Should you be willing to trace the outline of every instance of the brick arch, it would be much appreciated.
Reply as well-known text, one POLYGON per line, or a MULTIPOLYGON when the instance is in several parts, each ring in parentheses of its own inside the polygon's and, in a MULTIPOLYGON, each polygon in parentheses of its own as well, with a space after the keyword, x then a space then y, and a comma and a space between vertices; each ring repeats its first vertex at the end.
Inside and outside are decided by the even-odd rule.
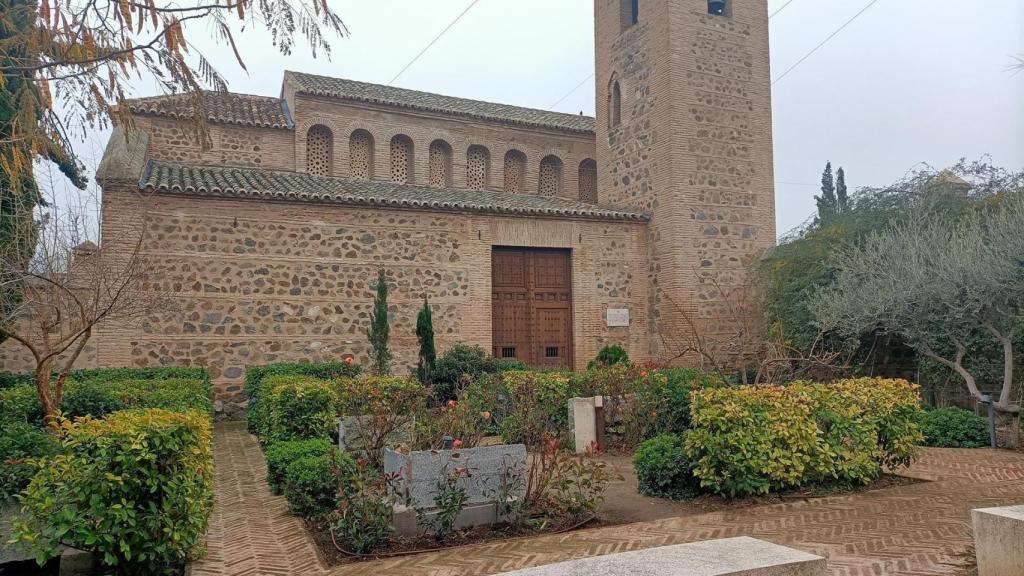
POLYGON ((504 156, 504 182, 503 191, 510 193, 525 193, 527 157, 525 153, 517 149, 509 149, 504 156))
POLYGON ((472 145, 467 149, 466 170, 466 188, 483 190, 489 187, 490 173, 490 152, 487 147, 480 145, 472 145))
POLYGON ((557 155, 551 154, 544 157, 541 161, 539 167, 538 186, 537 194, 544 196, 559 196, 562 190, 563 170, 563 162, 557 155))
POLYGON ((323 124, 313 124, 306 132, 306 169, 307 173, 320 176, 333 176, 333 131, 327 126, 323 124))
POLYGON ((452 187, 452 161, 453 153, 452 146, 446 141, 442 139, 436 139, 429 145, 428 154, 428 162, 429 166, 428 177, 428 184, 433 187, 452 187))
POLYGON ((597 170, 597 164, 595 160, 591 158, 587 158, 580 162, 578 176, 579 200, 584 202, 597 203, 598 198, 597 193, 597 181, 598 177, 597 170))
POLYGON ((349 140, 349 175, 354 178, 370 179, 374 178, 375 156, 375 141, 373 136, 367 129, 359 128, 351 132, 349 140))
POLYGON ((402 134, 396 134, 390 140, 390 160, 391 172, 390 176, 393 181, 409 184, 414 184, 415 149, 413 141, 408 135, 402 134))

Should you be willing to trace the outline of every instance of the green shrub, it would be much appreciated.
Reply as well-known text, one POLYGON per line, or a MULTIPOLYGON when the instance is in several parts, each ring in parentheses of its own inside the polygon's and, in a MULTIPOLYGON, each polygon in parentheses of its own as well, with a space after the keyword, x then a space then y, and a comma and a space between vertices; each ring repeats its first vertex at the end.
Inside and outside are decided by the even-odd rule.
POLYGON ((262 402, 263 382, 266 378, 274 376, 303 376, 323 380, 332 380, 337 378, 358 376, 362 371, 359 365, 342 362, 334 363, 278 363, 262 365, 247 366, 245 376, 245 389, 249 402, 246 414, 247 426, 250 432, 264 437, 269 431, 269 419, 266 403, 262 402))
POLYGON ((14 496, 26 487, 36 472, 36 465, 33 459, 52 455, 57 447, 54 435, 37 426, 22 422, 0 423, 0 504, 14 496))
POLYGON ((0 390, 26 385, 32 385, 34 381, 33 375, 28 373, 20 373, 4 372, 0 371, 0 390))
POLYGON ((489 355, 483 348, 459 343, 455 345, 442 355, 437 361, 433 377, 433 395, 436 402, 441 403, 456 398, 459 388, 463 385, 474 381, 486 374, 494 374, 501 370, 501 363, 489 355))
POLYGON ((285 483, 285 474, 288 466, 296 460, 309 456, 327 457, 331 450, 332 446, 331 442, 325 439, 312 439, 308 440, 296 440, 277 442, 268 445, 265 452, 267 464, 267 479, 271 490, 276 494, 282 493, 285 483))
POLYGON ((695 391, 711 388, 725 387, 727 383, 721 376, 687 368, 666 368, 642 372, 643 380, 638 387, 636 393, 637 411, 646 424, 645 437, 650 437, 659 433, 682 434, 690 429, 690 409, 691 395, 695 391))
POLYGON ((129 380, 138 381, 169 380, 198 380, 209 383, 210 379, 206 370, 200 367, 167 366, 165 367, 133 367, 103 368, 72 371, 69 375, 69 380, 80 382, 96 381, 113 382, 129 380))
POLYGON ((837 382, 829 385, 796 383, 788 387, 771 386, 707 389, 694 393, 691 408, 692 428, 685 441, 686 454, 691 460, 702 487, 730 496, 753 494, 833 480, 863 484, 878 476, 884 467, 908 466, 916 455, 915 445, 922 439, 916 423, 920 411, 917 387, 901 380, 863 378, 837 382))
POLYGON ((43 420, 43 410, 35 385, 24 385, 0 390, 0 422, 20 422, 41 425, 43 420))
POLYGON ((361 459, 356 464, 353 474, 348 478, 339 494, 337 513, 332 524, 332 530, 349 550, 358 554, 369 554, 388 543, 394 530, 393 523, 393 509, 398 500, 396 491, 387 477, 361 459))
POLYGON ((103 564, 125 574, 151 574, 178 573, 200 544, 213 503, 211 486, 213 475, 210 415, 196 411, 181 413, 152 409, 117 412, 102 420, 82 419, 73 423, 64 420, 60 454, 41 460, 40 469, 22 495, 22 515, 14 522, 14 537, 33 551, 41 562, 58 555, 60 543, 94 552, 103 564))
POLYGON ((125 408, 124 404, 113 391, 110 383, 93 381, 75 385, 69 385, 65 392, 61 408, 66 418, 75 418, 90 415, 96 418, 102 418, 108 414, 125 408))
POLYGON ((955 407, 947 407, 921 413, 919 424, 924 437, 924 445, 934 447, 969 448, 976 448, 988 446, 990 442, 990 435, 986 419, 979 416, 970 411, 955 407))
POLYGON ((694 497, 700 490, 699 482, 693 474, 693 467, 684 450, 684 442, 683 437, 671 434, 661 434, 641 443, 634 455, 633 461, 638 481, 638 489, 641 494, 650 496, 677 499, 694 497))
POLYGON ((269 427, 265 440, 271 442, 300 439, 331 438, 336 431, 338 395, 332 383, 307 377, 295 376, 274 376, 264 380, 262 385, 266 387, 267 414, 269 427))
POLYGON ((532 446, 546 434, 560 438, 566 437, 569 431, 568 412, 568 400, 581 394, 581 381, 571 374, 555 372, 509 371, 494 376, 490 381, 491 393, 502 414, 500 431, 504 441, 508 443, 525 443, 532 446))
POLYGON ((619 345, 607 345, 601 348, 596 358, 588 363, 588 369, 611 366, 621 364, 629 364, 629 356, 623 347, 619 345))
POLYGON ((283 493, 293 513, 310 518, 319 517, 335 509, 338 499, 339 484, 355 472, 355 464, 348 455, 340 454, 334 448, 326 455, 309 455, 297 459, 286 467, 283 493))

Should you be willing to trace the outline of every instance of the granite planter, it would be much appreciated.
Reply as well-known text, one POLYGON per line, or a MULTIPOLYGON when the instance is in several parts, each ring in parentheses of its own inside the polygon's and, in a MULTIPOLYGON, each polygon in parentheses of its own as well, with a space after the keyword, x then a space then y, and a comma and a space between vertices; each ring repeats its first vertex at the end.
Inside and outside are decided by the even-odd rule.
POLYGON ((395 478, 394 487, 401 502, 394 507, 393 520, 397 536, 415 536, 431 532, 431 524, 439 511, 435 503, 439 492, 438 484, 446 475, 457 474, 460 488, 465 490, 468 500, 455 522, 456 529, 506 522, 502 511, 508 503, 523 499, 526 488, 526 448, 523 444, 501 445, 463 449, 403 452, 387 449, 384 454, 384 473, 395 478))

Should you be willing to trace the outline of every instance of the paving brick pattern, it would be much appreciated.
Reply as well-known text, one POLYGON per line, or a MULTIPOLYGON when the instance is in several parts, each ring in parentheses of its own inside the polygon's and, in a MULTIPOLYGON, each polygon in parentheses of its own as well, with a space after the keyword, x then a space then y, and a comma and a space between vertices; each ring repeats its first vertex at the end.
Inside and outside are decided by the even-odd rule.
POLYGON ((191 567, 191 576, 295 575, 349 576, 377 574, 392 576, 445 576, 490 574, 571 559, 709 539, 746 535, 826 556, 832 576, 876 576, 886 574, 925 576, 958 574, 970 543, 969 512, 972 508, 1024 503, 1024 454, 1004 451, 929 449, 907 474, 930 482, 855 494, 601 528, 507 542, 496 542, 448 551, 326 568, 298 519, 289 516, 282 498, 271 496, 265 482, 265 464, 256 441, 237 424, 218 426, 215 443, 217 503, 208 538, 209 557, 191 567))

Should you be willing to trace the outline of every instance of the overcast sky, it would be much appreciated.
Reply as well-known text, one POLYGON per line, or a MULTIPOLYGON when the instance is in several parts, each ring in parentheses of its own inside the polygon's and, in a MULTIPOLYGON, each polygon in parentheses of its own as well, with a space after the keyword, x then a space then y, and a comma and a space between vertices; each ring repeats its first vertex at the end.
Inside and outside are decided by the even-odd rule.
MULTIPOLYGON (((778 228, 780 235, 803 221, 814 209, 813 199, 825 161, 845 167, 850 187, 890 183, 921 162, 942 168, 963 157, 972 159, 991 153, 994 163, 1016 169, 1024 168, 1024 73, 1010 73, 1013 55, 1024 54, 1024 0, 881 0, 773 88, 774 142, 778 228)), ((480 0, 453 28, 395 82, 397 86, 458 96, 548 109, 593 72, 593 0, 480 0)), ((230 81, 232 91, 278 96, 283 70, 290 69, 387 84, 421 49, 470 4, 471 0, 329 0, 345 20, 352 36, 334 41, 331 59, 312 59, 300 45, 290 57, 281 56, 262 32, 248 29, 237 37, 250 72, 243 72, 225 49, 202 41, 205 28, 192 29, 190 40, 199 43, 230 81)), ((770 21, 773 79, 806 54, 871 0, 795 0, 770 21)), ((591 79, 557 105, 556 110, 594 115, 594 85, 591 79)), ((95 133, 79 149, 87 164, 97 163, 107 134, 95 133)), ((137 95, 155 95, 155 86, 141 84, 137 95)), ((786 0, 769 0, 769 11, 777 10, 786 0)))

